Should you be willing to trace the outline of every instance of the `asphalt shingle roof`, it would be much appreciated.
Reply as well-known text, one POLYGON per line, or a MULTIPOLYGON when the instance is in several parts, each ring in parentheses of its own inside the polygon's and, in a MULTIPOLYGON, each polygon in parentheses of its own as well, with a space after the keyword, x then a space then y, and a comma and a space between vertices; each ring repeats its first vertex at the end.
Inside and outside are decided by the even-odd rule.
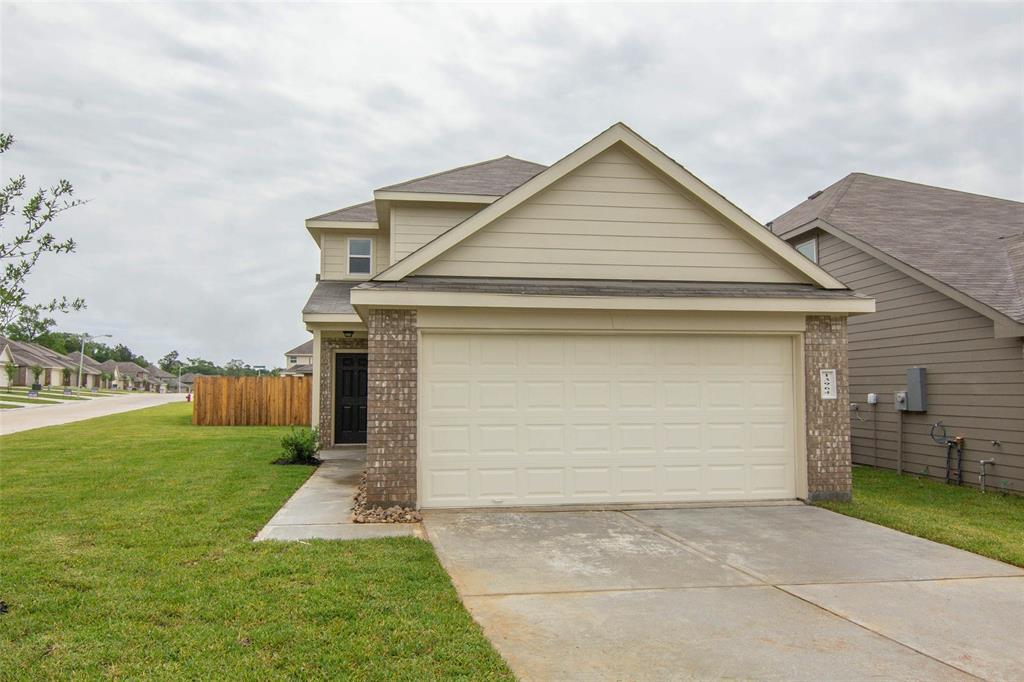
POLYGON ((99 374, 104 371, 100 364, 90 357, 86 355, 82 356, 79 351, 73 351, 66 356, 77 364, 80 357, 85 357, 82 361, 83 371, 92 374, 99 374))
POLYGON ((350 290, 360 282, 321 281, 317 283, 302 311, 303 314, 354 314, 354 309, 350 302, 350 290))
POLYGON ((302 344, 286 352, 285 355, 313 355, 313 340, 311 339, 302 344))
POLYGON ((1024 232, 1024 203, 859 173, 853 173, 773 220, 771 230, 785 239, 787 233, 814 220, 819 219, 1019 322, 1024 322, 1024 285, 1016 276, 1017 241, 1024 232))
POLYGON ((547 166, 508 156, 497 158, 433 174, 381 188, 386 191, 430 193, 468 194, 495 196, 503 196, 545 170, 547 166))
POLYGON ((359 289, 384 289, 410 291, 432 291, 486 293, 524 295, 655 297, 690 298, 699 297, 815 298, 834 299, 865 298, 845 289, 830 290, 801 284, 660 281, 493 278, 412 276, 395 282, 366 282, 359 285, 359 289))
POLYGON ((9 345, 14 360, 14 364, 20 367, 29 367, 37 365, 44 368, 77 369, 77 364, 68 357, 36 343, 12 340, 6 337, 0 336, 0 346, 9 345))
MULTIPOLYGON (((380 188, 383 191, 395 191, 417 193, 434 193, 502 196, 515 189, 548 167, 543 165, 508 156, 493 159, 436 173, 380 188)), ((343 208, 316 216, 308 220, 359 222, 377 222, 375 202, 371 201, 343 208)))
POLYGON ((336 221, 345 222, 377 222, 377 217, 376 208, 373 201, 369 201, 322 214, 309 219, 310 220, 336 221))

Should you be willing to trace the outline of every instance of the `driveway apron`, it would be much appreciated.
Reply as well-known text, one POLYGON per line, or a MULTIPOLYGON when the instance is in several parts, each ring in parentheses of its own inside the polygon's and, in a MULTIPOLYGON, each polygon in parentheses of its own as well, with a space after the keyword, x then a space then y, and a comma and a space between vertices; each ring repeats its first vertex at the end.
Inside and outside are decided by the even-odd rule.
POLYGON ((1014 679, 1024 667, 1024 649, 1016 643, 1024 610, 1024 570, 814 507, 798 505, 632 511, 560 512, 427 511, 425 529, 467 607, 517 675, 524 680, 800 679, 1014 679))

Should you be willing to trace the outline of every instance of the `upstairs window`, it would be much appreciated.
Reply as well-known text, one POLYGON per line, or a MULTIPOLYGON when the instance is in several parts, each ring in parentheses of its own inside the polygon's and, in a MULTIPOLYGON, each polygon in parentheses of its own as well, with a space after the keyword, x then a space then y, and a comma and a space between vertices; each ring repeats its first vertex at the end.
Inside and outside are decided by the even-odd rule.
POLYGON ((348 240, 348 271, 350 275, 369 275, 371 272, 372 244, 372 239, 360 239, 354 238, 348 240))
POLYGON ((797 251, 816 264, 818 262, 817 241, 816 236, 809 239, 795 244, 794 247, 797 251))

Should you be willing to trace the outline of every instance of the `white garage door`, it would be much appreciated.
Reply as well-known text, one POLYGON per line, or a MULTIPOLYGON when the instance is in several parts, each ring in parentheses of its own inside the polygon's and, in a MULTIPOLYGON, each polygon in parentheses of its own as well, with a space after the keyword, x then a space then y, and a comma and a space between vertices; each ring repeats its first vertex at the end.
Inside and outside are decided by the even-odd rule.
POLYGON ((423 336, 419 477, 422 507, 496 506, 580 503, 774 499, 795 498, 792 341, 784 336, 429 334, 423 336))

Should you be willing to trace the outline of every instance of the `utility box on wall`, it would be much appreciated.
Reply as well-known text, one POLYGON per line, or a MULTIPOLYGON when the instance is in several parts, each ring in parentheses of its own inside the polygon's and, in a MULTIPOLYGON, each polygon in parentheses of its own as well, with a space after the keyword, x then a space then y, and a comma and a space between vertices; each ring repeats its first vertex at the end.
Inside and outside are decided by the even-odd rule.
POLYGON ((923 412, 927 411, 927 402, 926 369, 919 367, 915 367, 906 369, 906 379, 907 385, 905 406, 903 409, 910 412, 923 412))

